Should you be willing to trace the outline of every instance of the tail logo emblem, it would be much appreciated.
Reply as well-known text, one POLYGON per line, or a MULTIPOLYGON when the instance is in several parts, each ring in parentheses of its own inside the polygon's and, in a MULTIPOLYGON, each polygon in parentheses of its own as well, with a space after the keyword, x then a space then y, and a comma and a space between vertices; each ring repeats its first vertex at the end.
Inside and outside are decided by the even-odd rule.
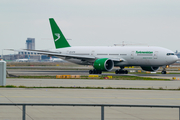
POLYGON ((59 37, 61 37, 59 33, 55 33, 55 35, 59 38, 55 39, 55 42, 61 38, 59 37))

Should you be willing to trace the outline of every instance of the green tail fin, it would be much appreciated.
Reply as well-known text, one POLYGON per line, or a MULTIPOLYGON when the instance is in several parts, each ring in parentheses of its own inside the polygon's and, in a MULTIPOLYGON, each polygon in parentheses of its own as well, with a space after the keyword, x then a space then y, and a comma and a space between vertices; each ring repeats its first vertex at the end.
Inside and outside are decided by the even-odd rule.
POLYGON ((71 47, 64 36, 60 29, 56 23, 53 18, 49 18, 49 21, 51 26, 52 34, 53 36, 56 49, 59 48, 71 47))

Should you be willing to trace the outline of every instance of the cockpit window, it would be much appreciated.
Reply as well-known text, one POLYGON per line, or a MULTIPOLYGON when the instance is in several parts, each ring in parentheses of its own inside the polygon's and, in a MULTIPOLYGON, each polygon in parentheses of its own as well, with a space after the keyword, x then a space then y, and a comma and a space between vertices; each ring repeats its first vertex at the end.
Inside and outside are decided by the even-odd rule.
POLYGON ((167 53, 167 56, 172 55, 176 55, 173 53, 167 53))

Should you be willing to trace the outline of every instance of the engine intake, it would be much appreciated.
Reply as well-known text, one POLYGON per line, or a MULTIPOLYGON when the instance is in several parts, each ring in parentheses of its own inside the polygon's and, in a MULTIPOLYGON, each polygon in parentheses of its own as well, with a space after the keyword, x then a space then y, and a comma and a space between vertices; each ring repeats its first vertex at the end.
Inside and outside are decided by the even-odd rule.
POLYGON ((143 67, 141 66, 142 69, 146 71, 156 71, 160 68, 159 67, 147 66, 144 67, 143 65, 143 67))
POLYGON ((114 62, 110 59, 106 58, 100 58, 102 59, 98 59, 94 62, 93 66, 96 70, 105 71, 111 71, 112 70, 114 66, 114 62))

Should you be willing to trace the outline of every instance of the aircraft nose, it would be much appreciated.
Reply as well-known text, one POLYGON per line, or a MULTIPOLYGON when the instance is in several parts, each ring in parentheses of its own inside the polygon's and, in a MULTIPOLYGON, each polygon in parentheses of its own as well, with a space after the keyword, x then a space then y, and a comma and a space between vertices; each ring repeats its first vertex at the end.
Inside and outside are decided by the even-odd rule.
POLYGON ((175 57, 174 55, 172 60, 175 62, 179 59, 178 58, 175 54, 175 57))

